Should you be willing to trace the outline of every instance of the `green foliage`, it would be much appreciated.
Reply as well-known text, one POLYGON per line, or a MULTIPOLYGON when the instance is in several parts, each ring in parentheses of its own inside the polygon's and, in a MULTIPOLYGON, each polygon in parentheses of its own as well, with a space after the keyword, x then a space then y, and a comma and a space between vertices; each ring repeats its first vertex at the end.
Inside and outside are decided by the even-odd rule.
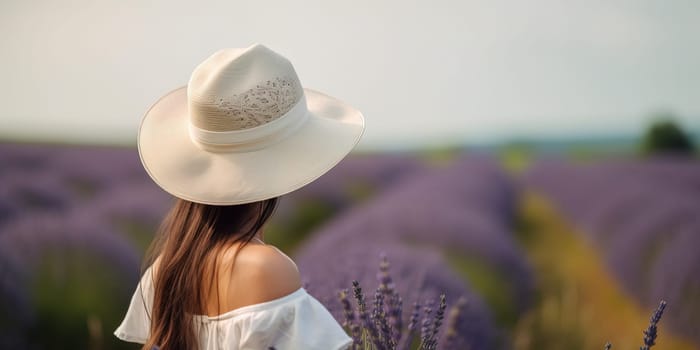
POLYGON ((121 233, 126 236, 141 255, 145 254, 147 249, 154 237, 154 233, 157 231, 157 226, 148 224, 140 221, 126 218, 115 218, 113 221, 113 225, 118 228, 121 233))
POLYGON ((643 140, 642 147, 643 152, 647 154, 654 153, 672 153, 689 154, 694 152, 694 146, 691 139, 687 133, 683 131, 681 127, 674 122, 671 114, 664 114, 661 118, 650 126, 646 132, 643 140))
POLYGON ((363 181, 354 181, 356 182, 349 183, 346 190, 349 197, 352 203, 359 203, 368 199, 372 197, 376 193, 376 189, 370 184, 363 181))
POLYGON ((446 251, 445 256, 451 267, 464 278, 485 301, 493 313, 498 324, 511 329, 517 322, 518 316, 518 311, 515 304, 514 295, 512 295, 513 288, 501 273, 481 259, 477 257, 464 254, 454 251, 446 251))
POLYGON ((265 228, 265 238, 281 249, 288 252, 293 251, 311 232, 311 231, 336 213, 333 208, 321 201, 315 200, 307 200, 297 204, 295 213, 288 221, 280 222, 273 219, 271 223, 265 228))
MULTIPOLYGON (((273 217, 265 230, 265 235, 266 239, 275 244, 279 248, 288 252, 292 252, 315 229, 343 209, 321 199, 312 199, 299 200, 295 204, 294 214, 287 218, 273 217)), ((366 182, 362 181, 354 181, 344 185, 344 193, 347 198, 347 206, 356 205, 370 198, 376 193, 376 189, 366 182)))
POLYGON ((43 349, 126 349, 132 347, 111 335, 123 316, 123 306, 128 305, 131 283, 126 284, 123 279, 117 278, 118 272, 111 266, 93 254, 83 251, 69 251, 61 249, 56 249, 45 253, 32 282, 32 298, 36 313, 36 322, 32 328, 28 330, 28 337, 32 342, 32 346, 43 349))
POLYGON ((525 142, 513 142, 500 149, 500 158, 505 169, 514 174, 519 174, 525 172, 531 164, 533 155, 533 151, 531 146, 525 142))
POLYGON ((596 349, 586 337, 586 327, 581 316, 580 311, 576 305, 577 301, 575 292, 569 291, 561 294, 542 296, 539 301, 537 307, 527 313, 520 319, 514 337, 515 349, 562 349, 573 350, 596 349))
POLYGON ((457 155, 462 154, 464 150, 461 146, 457 146, 447 145, 449 146, 440 147, 426 148, 418 151, 416 154, 428 164, 439 165, 447 164, 453 160, 457 155))

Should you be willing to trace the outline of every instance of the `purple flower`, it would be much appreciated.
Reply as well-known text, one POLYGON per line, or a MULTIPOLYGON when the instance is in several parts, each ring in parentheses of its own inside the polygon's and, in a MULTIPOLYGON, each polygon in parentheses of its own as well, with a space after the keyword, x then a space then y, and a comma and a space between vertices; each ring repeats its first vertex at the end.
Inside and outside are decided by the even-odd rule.
POLYGON ((644 332, 644 345, 639 350, 649 350, 655 343, 657 335, 657 325, 661 318, 666 307, 666 302, 662 300, 652 316, 650 318, 650 323, 648 327, 644 332))
POLYGON ((459 325, 461 321, 460 319, 463 312, 467 305, 467 299, 463 296, 458 299, 456 304, 450 308, 447 321, 447 326, 444 337, 442 343, 442 348, 447 349, 452 349, 456 338, 457 338, 459 325))
POLYGON ((352 307, 350 302, 347 297, 348 290, 346 289, 339 292, 339 299, 342 305, 343 309, 344 317, 343 326, 349 328, 351 335, 353 339, 353 343, 357 346, 361 344, 361 337, 360 328, 356 321, 355 313, 352 307))
POLYGON ((412 338, 416 331, 420 316, 421 305, 418 300, 413 303, 413 310, 410 316, 410 317, 407 329, 407 338, 412 339, 412 338))
MULTIPOLYGON (((333 262, 321 264, 317 261, 329 261, 326 257, 327 252, 309 252, 297 259, 301 273, 310 280, 309 292, 322 302, 341 323, 344 317, 342 307, 336 297, 337 291, 346 288, 349 281, 354 278, 359 280, 358 284, 370 286, 376 281, 376 267, 379 263, 379 252, 384 251, 391 262, 393 280, 397 291, 402 297, 403 301, 412 304, 425 300, 438 298, 442 292, 449 298, 456 300, 463 294, 473 300, 473 305, 465 311, 463 321, 459 324, 455 344, 471 344, 478 348, 488 348, 493 345, 496 333, 489 312, 478 295, 474 294, 461 279, 453 274, 440 255, 430 251, 398 245, 392 246, 366 246, 357 244, 344 247, 341 251, 333 250, 333 262)), ((371 330, 376 328, 369 318, 367 307, 358 305, 360 317, 371 330)), ((409 329, 417 327, 415 320, 410 320, 411 315, 403 315, 402 323, 407 324, 409 329)), ((397 341, 399 350, 405 348, 406 336, 397 341)))

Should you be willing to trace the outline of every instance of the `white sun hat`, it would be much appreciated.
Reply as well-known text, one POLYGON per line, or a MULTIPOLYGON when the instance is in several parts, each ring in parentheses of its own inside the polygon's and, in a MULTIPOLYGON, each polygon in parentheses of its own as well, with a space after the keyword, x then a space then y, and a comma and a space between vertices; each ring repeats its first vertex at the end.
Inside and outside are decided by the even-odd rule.
POLYGON ((215 53, 195 68, 187 85, 171 92, 160 98, 144 115, 138 134, 138 149, 143 166, 155 183, 172 195, 189 201, 214 205, 230 205, 254 202, 283 195, 306 185, 330 170, 355 147, 364 132, 364 118, 360 112, 342 101, 311 89, 303 88, 291 63, 283 56, 260 44, 255 44, 247 48, 224 49, 215 53))

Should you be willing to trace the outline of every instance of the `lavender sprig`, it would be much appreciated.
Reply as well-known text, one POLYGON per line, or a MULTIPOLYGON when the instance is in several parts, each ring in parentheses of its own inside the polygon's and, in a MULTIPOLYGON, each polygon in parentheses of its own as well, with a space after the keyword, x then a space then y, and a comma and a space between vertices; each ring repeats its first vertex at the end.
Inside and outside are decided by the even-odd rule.
POLYGON ((456 303, 450 310, 447 321, 447 328, 445 332, 444 344, 443 345, 445 349, 449 349, 454 341, 456 336, 459 323, 460 316, 464 309, 467 305, 467 299, 465 296, 461 296, 456 303))
POLYGON ((419 321, 421 306, 419 302, 415 301, 413 305, 413 308, 407 329, 407 341, 406 343, 408 347, 416 332, 417 326, 419 321))
POLYGON ((384 308, 384 296, 379 288, 375 291, 374 302, 374 307, 372 313, 372 318, 374 325, 378 331, 378 340, 382 345, 382 347, 386 345, 389 349, 393 349, 396 345, 391 343, 391 329, 390 329, 386 319, 386 314, 384 308))
POLYGON ((380 254, 380 263, 379 270, 377 277, 379 284, 378 290, 383 294, 383 299, 387 309, 385 323, 383 327, 388 328, 388 333, 385 335, 392 345, 391 348, 395 348, 395 344, 397 344, 401 335, 402 322, 401 318, 402 310, 402 300, 395 288, 393 281, 389 272, 390 265, 386 253, 382 251, 380 254))
POLYGON ((644 345, 639 350, 649 350, 655 343, 657 336, 657 325, 660 320, 667 305, 666 301, 662 300, 657 308, 650 318, 650 323, 648 327, 644 332, 644 345))
POLYGON ((426 305, 424 308, 424 315, 421 324, 421 340, 420 344, 419 349, 425 349, 429 338, 432 331, 432 324, 431 319, 433 300, 430 299, 426 301, 426 305))
POLYGON ((377 329, 374 325, 367 310, 366 305, 365 298, 361 288, 358 281, 354 280, 352 283, 353 285, 354 295, 358 305, 358 311, 359 317, 364 327, 368 334, 369 338, 369 342, 373 344, 377 349, 382 350, 384 349, 379 339, 379 334, 377 329))
POLYGON ((348 328, 353 339, 353 347, 359 346, 361 343, 361 330, 359 325, 357 324, 355 314, 350 303, 349 299, 347 298, 348 290, 346 289, 339 292, 339 298, 343 307, 344 319, 343 327, 344 326, 348 328))
POLYGON ((440 294, 440 301, 438 309, 434 318, 432 328, 431 326, 431 331, 426 342, 426 349, 430 350, 434 350, 437 346, 437 334, 444 318, 444 315, 446 307, 446 298, 445 294, 440 294))
POLYGON ((402 335, 402 309, 403 301, 397 292, 393 292, 391 299, 390 297, 389 310, 389 316, 388 320, 390 324, 392 331, 392 342, 397 345, 402 335))

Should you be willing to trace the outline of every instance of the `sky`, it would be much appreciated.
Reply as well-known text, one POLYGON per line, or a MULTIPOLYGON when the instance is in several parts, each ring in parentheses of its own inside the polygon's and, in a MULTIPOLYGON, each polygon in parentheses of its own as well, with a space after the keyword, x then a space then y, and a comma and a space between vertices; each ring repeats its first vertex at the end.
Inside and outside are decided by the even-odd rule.
POLYGON ((164 93, 187 83, 194 66, 221 48, 264 44, 291 60, 303 86, 340 98, 361 110, 366 118, 366 131, 358 147, 366 149, 451 143, 482 143, 518 138, 557 138, 641 133, 658 111, 673 111, 683 127, 700 131, 700 1, 527 0, 397 1, 209 1, 3 0, 0 4, 0 138, 24 138, 135 145, 138 126, 145 110, 164 93))

